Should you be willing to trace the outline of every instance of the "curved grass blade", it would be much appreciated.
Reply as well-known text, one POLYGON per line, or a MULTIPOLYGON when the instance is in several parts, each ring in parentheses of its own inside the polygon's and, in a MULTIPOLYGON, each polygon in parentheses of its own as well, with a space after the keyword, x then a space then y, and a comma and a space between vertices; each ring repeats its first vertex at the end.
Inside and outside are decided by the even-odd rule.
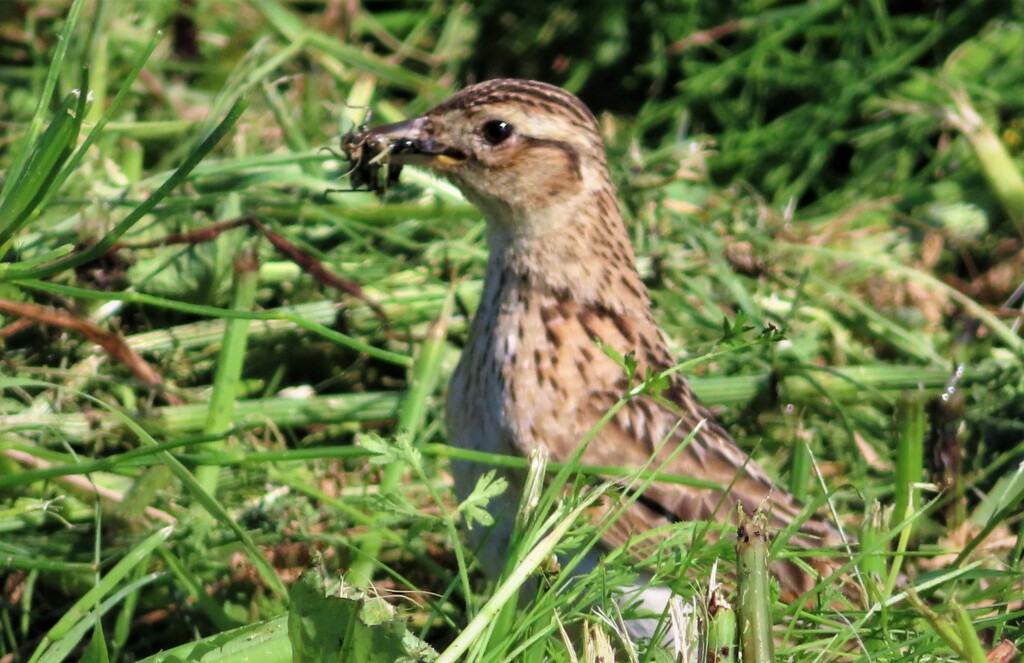
POLYGON ((239 99, 232 106, 221 122, 199 144, 173 173, 170 177, 98 242, 86 250, 66 257, 48 265, 32 269, 22 269, 16 266, 7 271, 6 277, 10 279, 40 279, 49 277, 102 257, 114 244, 118 239, 183 182, 198 164, 227 134, 248 106, 247 100, 239 99))

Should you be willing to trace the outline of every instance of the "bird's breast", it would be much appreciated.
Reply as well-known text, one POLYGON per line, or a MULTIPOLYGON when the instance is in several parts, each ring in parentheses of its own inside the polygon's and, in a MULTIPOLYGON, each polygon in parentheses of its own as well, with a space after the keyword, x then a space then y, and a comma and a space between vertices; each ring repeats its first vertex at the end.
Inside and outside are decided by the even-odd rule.
POLYGON ((575 302, 550 291, 534 289, 512 279, 501 279, 502 290, 485 292, 459 364, 451 381, 448 402, 448 421, 450 440, 455 446, 482 451, 524 455, 537 446, 547 446, 555 457, 566 457, 594 422, 579 415, 580 401, 596 391, 622 392, 625 383, 623 371, 596 343, 600 339, 622 355, 633 350, 634 341, 620 332, 624 324, 600 320, 575 302))

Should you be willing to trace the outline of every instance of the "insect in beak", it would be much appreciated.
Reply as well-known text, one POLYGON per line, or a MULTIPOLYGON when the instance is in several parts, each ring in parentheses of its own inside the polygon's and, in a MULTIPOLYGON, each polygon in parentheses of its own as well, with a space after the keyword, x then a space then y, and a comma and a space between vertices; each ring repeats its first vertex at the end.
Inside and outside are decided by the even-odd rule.
POLYGON ((464 152, 443 145, 435 141, 430 131, 428 118, 422 117, 372 129, 350 132, 342 137, 342 147, 350 161, 350 178, 354 189, 365 184, 369 190, 382 193, 390 183, 396 182, 402 165, 411 164, 437 168, 450 167, 464 162, 468 157, 464 152))

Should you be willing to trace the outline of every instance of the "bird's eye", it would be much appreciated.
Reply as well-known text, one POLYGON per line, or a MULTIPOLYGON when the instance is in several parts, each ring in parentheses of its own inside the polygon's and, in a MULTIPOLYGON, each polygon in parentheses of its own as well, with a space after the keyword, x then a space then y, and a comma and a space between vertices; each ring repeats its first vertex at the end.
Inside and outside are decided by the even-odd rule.
POLYGON ((503 142, 511 136, 514 130, 513 126, 507 122, 499 120, 492 120, 485 123, 482 128, 482 134, 486 141, 492 145, 497 145, 503 142))

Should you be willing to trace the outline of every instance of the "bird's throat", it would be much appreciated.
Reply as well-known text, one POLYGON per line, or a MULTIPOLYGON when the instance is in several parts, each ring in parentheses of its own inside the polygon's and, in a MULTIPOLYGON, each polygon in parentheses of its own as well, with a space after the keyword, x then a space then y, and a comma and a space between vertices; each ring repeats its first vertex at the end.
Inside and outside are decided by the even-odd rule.
POLYGON ((614 311, 645 309, 649 306, 647 295, 636 269, 634 254, 613 193, 598 192, 583 205, 566 206, 551 213, 547 210, 537 212, 530 218, 489 220, 488 235, 490 250, 486 289, 496 295, 502 284, 560 293, 582 304, 597 304, 614 311))

